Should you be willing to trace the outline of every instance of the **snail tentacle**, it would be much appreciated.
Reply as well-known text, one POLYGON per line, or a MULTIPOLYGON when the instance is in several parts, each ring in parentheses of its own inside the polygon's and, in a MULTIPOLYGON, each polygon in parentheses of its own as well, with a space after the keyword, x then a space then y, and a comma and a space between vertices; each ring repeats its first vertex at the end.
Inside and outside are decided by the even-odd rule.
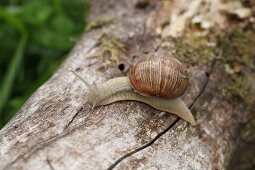
POLYGON ((79 75, 75 72, 71 70, 72 73, 82 81, 84 85, 88 88, 90 95, 88 95, 85 97, 85 101, 87 104, 88 100, 92 102, 90 103, 92 107, 92 109, 96 106, 97 100, 100 94, 99 88, 98 88, 96 83, 94 82, 91 84, 90 84, 79 75))

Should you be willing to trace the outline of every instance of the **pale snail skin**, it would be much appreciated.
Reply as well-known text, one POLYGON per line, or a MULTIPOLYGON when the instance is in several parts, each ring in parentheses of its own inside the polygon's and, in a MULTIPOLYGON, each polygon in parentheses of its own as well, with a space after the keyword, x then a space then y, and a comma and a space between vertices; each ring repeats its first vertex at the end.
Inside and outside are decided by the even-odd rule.
POLYGON ((178 97, 171 99, 163 97, 157 96, 145 96, 140 94, 131 86, 130 81, 128 77, 119 77, 111 79, 101 84, 97 84, 93 83, 92 85, 88 83, 83 79, 76 73, 72 71, 87 87, 89 91, 85 99, 87 104, 91 104, 92 108, 96 107, 110 104, 119 101, 129 100, 142 102, 147 104, 158 110, 173 113, 175 114, 184 120, 188 122, 193 126, 197 124, 196 123, 192 114, 189 109, 179 96, 178 97))

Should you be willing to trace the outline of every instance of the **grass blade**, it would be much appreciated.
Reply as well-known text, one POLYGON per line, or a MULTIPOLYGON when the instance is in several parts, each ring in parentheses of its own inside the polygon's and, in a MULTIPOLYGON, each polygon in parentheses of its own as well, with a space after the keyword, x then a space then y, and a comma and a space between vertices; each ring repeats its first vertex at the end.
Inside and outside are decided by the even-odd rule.
POLYGON ((12 90, 17 71, 18 71, 20 63, 21 63, 24 53, 24 49, 25 49, 28 37, 27 34, 22 34, 22 35, 18 43, 14 56, 13 56, 9 66, 2 83, 1 82, 0 97, 0 117, 2 117, 2 112, 3 108, 9 97, 12 90))

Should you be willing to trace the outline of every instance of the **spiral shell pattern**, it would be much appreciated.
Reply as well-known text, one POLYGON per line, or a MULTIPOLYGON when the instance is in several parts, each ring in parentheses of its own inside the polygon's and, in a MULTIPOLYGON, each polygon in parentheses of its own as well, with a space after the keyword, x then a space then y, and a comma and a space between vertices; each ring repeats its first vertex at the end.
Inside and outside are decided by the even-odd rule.
POLYGON ((175 98, 181 96, 185 91, 187 87, 189 82, 188 75, 186 67, 182 65, 180 61, 173 57, 154 57, 147 59, 136 64, 130 71, 128 75, 131 86, 135 89, 135 91, 143 95, 148 96, 159 96, 169 98, 175 98))

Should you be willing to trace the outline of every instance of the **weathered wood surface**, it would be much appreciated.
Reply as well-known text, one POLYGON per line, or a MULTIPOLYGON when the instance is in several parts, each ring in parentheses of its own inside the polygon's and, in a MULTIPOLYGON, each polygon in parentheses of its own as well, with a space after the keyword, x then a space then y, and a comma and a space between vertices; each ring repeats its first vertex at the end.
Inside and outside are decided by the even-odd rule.
POLYGON ((164 114, 142 103, 129 101, 119 102, 92 110, 83 100, 87 92, 86 87, 68 70, 75 70, 89 82, 103 82, 113 77, 123 76, 131 65, 143 57, 152 55, 156 56, 172 54, 171 40, 168 40, 168 48, 160 47, 161 37, 157 36, 155 30, 160 19, 156 17, 158 11, 162 11, 161 6, 164 1, 152 1, 149 7, 142 9, 143 5, 142 1, 129 0, 117 1, 91 1, 89 20, 95 20, 104 16, 111 16, 113 21, 100 28, 91 30, 84 34, 57 72, 33 94, 22 108, 16 115, 0 132, 0 169, 110 169, 114 168, 119 169, 221 169, 225 168, 238 140, 237 135, 237 129, 239 124, 246 115, 240 112, 226 100, 222 96, 219 87, 227 81, 227 76, 216 60, 206 65, 201 64, 190 67, 190 85, 183 98, 195 116, 198 125, 193 127, 172 114, 164 114), (103 32, 111 37, 117 37, 128 47, 123 55, 116 60, 111 58, 111 66, 106 64, 106 59, 102 57, 90 57, 99 51, 101 47, 96 45, 103 32), (118 63, 123 63, 126 67, 123 72, 118 69, 118 63))

